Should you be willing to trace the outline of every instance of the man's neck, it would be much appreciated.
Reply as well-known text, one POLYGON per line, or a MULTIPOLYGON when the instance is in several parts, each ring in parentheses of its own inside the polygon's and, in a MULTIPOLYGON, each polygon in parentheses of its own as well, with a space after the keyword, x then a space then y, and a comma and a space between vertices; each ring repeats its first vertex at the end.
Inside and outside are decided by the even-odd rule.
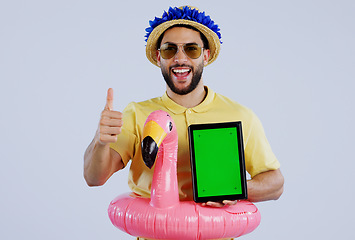
POLYGON ((171 91, 171 90, 167 85, 167 93, 168 97, 178 104, 186 108, 192 108, 200 104, 205 98, 207 93, 205 89, 202 80, 197 87, 191 92, 185 95, 180 95, 175 93, 171 91))

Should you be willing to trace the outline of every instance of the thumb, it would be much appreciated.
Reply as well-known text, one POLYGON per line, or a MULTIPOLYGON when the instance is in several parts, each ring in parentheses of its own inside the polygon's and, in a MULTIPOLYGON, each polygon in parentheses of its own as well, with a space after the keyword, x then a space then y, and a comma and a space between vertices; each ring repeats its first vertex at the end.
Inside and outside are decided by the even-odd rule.
POLYGON ((110 110, 110 111, 113 110, 113 89, 111 88, 109 88, 107 92, 107 96, 105 109, 110 110))

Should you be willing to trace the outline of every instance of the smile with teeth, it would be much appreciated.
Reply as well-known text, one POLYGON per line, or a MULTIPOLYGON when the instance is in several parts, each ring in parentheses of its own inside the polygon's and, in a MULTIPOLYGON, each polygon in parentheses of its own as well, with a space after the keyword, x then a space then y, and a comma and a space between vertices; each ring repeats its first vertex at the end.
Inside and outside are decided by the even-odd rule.
POLYGON ((191 72, 191 68, 174 68, 173 67, 172 72, 177 78, 181 80, 185 79, 189 76, 191 72))
POLYGON ((173 69, 174 74, 175 73, 179 73, 182 74, 188 72, 190 72, 190 69, 173 69))

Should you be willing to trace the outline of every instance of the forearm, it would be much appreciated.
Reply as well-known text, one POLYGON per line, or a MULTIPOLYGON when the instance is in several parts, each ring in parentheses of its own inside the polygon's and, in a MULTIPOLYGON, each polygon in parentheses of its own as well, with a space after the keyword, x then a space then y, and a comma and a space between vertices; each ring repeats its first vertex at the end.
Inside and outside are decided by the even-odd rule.
POLYGON ((109 144, 104 144, 106 145, 100 144, 98 140, 97 142, 96 137, 94 139, 88 147, 84 155, 84 177, 86 181, 89 186, 98 186, 103 185, 112 174, 112 161, 110 157, 110 149, 109 144))
POLYGON ((282 195, 283 191, 284 178, 279 169, 275 170, 269 171, 257 175, 252 179, 247 182, 248 194, 248 200, 254 202, 266 201, 271 200, 276 200, 282 195))

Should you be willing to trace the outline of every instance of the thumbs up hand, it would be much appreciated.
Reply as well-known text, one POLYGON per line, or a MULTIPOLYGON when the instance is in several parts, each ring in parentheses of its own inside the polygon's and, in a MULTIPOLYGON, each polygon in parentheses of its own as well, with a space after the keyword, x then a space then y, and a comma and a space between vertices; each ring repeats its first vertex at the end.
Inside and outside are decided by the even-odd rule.
POLYGON ((113 89, 109 88, 107 92, 107 96, 106 103, 104 110, 102 111, 98 129, 96 136, 99 143, 103 145, 116 142, 117 141, 117 137, 121 132, 121 128, 123 123, 122 118, 122 113, 118 111, 114 111, 113 108, 113 89))

